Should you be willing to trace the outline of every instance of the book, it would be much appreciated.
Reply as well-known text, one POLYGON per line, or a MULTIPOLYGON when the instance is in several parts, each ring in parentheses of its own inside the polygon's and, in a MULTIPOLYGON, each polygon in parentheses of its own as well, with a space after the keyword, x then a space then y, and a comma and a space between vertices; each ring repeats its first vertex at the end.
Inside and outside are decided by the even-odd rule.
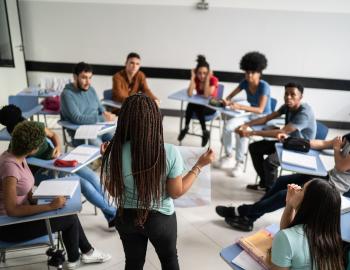
POLYGON ((90 160, 92 158, 97 154, 101 151, 100 150, 99 147, 97 147, 86 145, 80 145, 74 149, 62 158, 62 160, 76 160, 78 163, 83 164, 90 160))
POLYGON ((282 153, 282 162, 288 164, 301 167, 310 169, 317 170, 317 166, 316 157, 310 155, 293 152, 291 151, 283 150, 282 153))
POLYGON ((271 268, 271 251, 273 238, 273 234, 266 230, 267 229, 263 229, 249 236, 241 238, 238 243, 250 256, 262 266, 262 268, 267 270, 271 268))
POLYGON ((40 199, 52 199, 59 196, 63 196, 67 198, 68 199, 72 198, 80 182, 76 180, 45 180, 40 183, 38 187, 34 192, 33 194, 33 198, 40 199))
POLYGON ((346 196, 341 195, 341 213, 343 214, 349 212, 350 212, 350 198, 344 197, 346 196))

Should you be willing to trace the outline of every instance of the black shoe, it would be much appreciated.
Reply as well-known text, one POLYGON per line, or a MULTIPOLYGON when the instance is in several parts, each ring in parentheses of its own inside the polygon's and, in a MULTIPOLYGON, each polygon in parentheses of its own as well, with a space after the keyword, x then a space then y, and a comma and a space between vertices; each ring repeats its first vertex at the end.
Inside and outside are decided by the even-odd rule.
POLYGON ((235 207, 219 206, 221 205, 217 206, 216 206, 215 210, 218 215, 225 218, 231 217, 235 217, 236 216, 235 213, 235 207))
POLYGON ((117 214, 112 218, 112 219, 108 221, 108 228, 110 229, 115 227, 117 214))
POLYGON ((185 129, 182 129, 178 137, 178 141, 182 141, 188 132, 188 128, 183 128, 185 129))
POLYGON ((253 221, 252 221, 246 217, 235 217, 233 218, 225 218, 225 222, 233 228, 237 230, 248 232, 252 231, 253 229, 253 221))
POLYGON ((247 189, 256 191, 265 193, 267 190, 267 188, 265 187, 263 187, 258 184, 248 184, 246 187, 247 189))
POLYGON ((210 132, 206 130, 203 131, 202 142, 202 146, 203 148, 206 144, 207 145, 208 142, 210 137, 210 132))

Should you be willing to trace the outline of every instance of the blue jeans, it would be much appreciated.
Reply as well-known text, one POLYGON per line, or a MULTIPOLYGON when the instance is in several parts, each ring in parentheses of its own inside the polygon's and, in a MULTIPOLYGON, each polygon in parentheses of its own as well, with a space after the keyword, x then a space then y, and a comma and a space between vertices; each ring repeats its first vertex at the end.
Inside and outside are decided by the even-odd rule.
MULTIPOLYGON (((98 175, 88 167, 84 167, 74 174, 79 176, 80 180, 81 188, 82 193, 87 200, 92 204, 101 209, 108 222, 115 217, 116 213, 116 209, 114 206, 110 205, 103 191, 98 175)), ((35 184, 38 185, 42 181, 47 179, 54 178, 54 172, 42 168, 37 171, 34 175, 35 180, 35 184)), ((59 173, 60 177, 64 176, 64 173, 59 173)))
POLYGON ((260 200, 253 204, 248 205, 244 204, 238 207, 238 211, 240 216, 245 216, 253 222, 266 213, 272 212, 281 208, 285 206, 285 202, 287 191, 287 185, 293 183, 299 185, 303 185, 310 180, 314 178, 321 178, 310 175, 300 174, 293 174, 279 177, 273 184, 271 188, 260 200))
MULTIPOLYGON (((103 142, 111 141, 114 135, 113 133, 106 133, 102 135, 97 137, 96 139, 89 139, 87 144, 97 146, 99 147, 103 142)), ((73 139, 74 136, 72 136, 72 142, 74 146, 75 147, 76 147, 82 144, 85 144, 85 140, 79 139, 73 139)))

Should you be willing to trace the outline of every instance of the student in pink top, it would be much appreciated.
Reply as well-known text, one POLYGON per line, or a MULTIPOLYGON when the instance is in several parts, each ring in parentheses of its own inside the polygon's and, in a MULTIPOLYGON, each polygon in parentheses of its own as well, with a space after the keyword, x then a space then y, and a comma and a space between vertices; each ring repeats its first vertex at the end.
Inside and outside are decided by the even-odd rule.
MULTIPOLYGON (((0 215, 14 216, 18 217, 32 215, 64 207, 65 201, 65 197, 57 197, 51 203, 38 205, 32 197, 32 189, 34 185, 34 178, 26 162, 26 157, 35 153, 45 139, 45 132, 43 126, 36 122, 25 122, 17 124, 12 134, 9 150, 4 152, 0 157, 0 215)), ((71 216, 59 217, 50 219, 51 228, 53 232, 61 231, 63 240, 68 256, 67 269, 74 269, 78 267, 81 261, 84 263, 101 263, 109 260, 111 256, 94 249, 89 242, 86 237, 77 215, 69 215, 71 216), (80 256, 79 249, 82 254, 80 256)), ((46 226, 44 220, 35 221, 4 226, 0 226, 0 240, 10 242, 14 242, 27 241, 47 234, 46 226)))

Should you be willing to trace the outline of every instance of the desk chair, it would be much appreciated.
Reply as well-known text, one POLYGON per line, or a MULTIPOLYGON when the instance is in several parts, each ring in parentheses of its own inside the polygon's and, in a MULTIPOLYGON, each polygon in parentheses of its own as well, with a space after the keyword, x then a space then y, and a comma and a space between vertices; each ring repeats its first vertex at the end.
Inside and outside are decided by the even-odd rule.
MULTIPOLYGON (((32 96, 10 95, 8 98, 8 104, 12 104, 15 105, 20 108, 23 114, 26 114, 24 113, 30 111, 33 109, 40 106, 41 109, 41 105, 38 104, 38 99, 36 96, 32 96)), ((33 121, 33 117, 29 117, 32 119, 33 121)))
MULTIPOLYGON (((205 116, 205 122, 210 122, 209 131, 210 135, 211 135, 212 128, 214 127, 218 127, 219 129, 219 137, 221 137, 221 114, 219 111, 215 111, 215 113, 208 115, 205 116), (215 120, 219 120, 219 126, 214 126, 213 123, 215 120)), ((188 132, 187 135, 191 135, 195 136, 202 137, 202 135, 198 133, 195 132, 195 125, 198 124, 198 121, 192 121, 192 125, 191 132, 188 132)), ((219 84, 218 87, 217 98, 222 100, 224 91, 224 86, 223 84, 219 84)), ((193 120, 199 120, 194 112, 191 118, 193 120)), ((211 136, 210 136, 209 141, 209 147, 211 144, 211 136)), ((181 140, 179 144, 180 146, 181 144, 181 140)), ((181 126, 180 133, 182 128, 181 126)))
POLYGON ((103 100, 112 100, 112 89, 107 89, 103 91, 103 100))

